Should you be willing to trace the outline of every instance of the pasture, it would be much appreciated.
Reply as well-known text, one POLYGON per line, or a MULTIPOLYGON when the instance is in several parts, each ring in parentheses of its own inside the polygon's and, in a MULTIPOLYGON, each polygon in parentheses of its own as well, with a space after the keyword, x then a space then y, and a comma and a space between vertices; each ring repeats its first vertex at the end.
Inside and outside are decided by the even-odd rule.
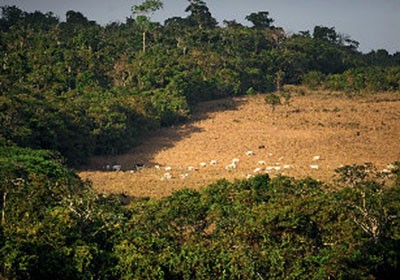
POLYGON ((130 196, 140 196, 163 197, 176 190, 187 187, 196 189, 223 178, 230 180, 246 178, 258 173, 268 173, 272 176, 282 174, 298 178, 311 177, 330 182, 334 177, 335 169, 343 165, 371 162, 382 171, 389 163, 400 160, 400 93, 382 93, 349 95, 344 93, 309 91, 292 88, 291 97, 288 104, 278 106, 273 110, 265 103, 263 95, 229 98, 201 103, 195 110, 190 121, 179 126, 160 129, 144 142, 128 153, 117 156, 105 156, 92 158, 90 164, 80 171, 81 178, 91 180, 95 189, 104 193, 123 193, 130 196), (121 165, 121 171, 111 171, 112 165, 121 165))

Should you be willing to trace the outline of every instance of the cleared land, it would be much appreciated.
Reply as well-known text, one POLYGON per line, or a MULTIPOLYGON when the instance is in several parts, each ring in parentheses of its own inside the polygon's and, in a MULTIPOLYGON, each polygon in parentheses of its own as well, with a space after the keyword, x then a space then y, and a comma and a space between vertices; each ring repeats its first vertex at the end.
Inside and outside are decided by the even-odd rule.
POLYGON ((265 104, 263 95, 224 99, 200 104, 194 113, 190 122, 180 126, 162 129, 129 153, 119 156, 93 158, 90 165, 80 173, 81 178, 92 180, 95 190, 106 193, 124 193, 131 196, 143 196, 160 197, 169 195, 172 191, 186 187, 199 188, 223 178, 230 180, 256 174, 255 168, 261 169, 258 173, 269 173, 272 177, 279 173, 300 178, 309 176, 326 181, 332 180, 335 169, 343 165, 370 162, 382 169, 390 163, 400 160, 400 93, 380 93, 350 98, 341 94, 313 92, 303 95, 294 95, 290 100, 290 104, 279 106, 273 111, 265 104), (105 172, 106 165, 121 165, 123 172, 105 172), (240 159, 236 169, 225 170, 226 165, 230 164, 234 158, 240 159), (143 169, 133 172, 137 164, 144 165, 143 169), (317 165, 319 169, 312 169, 309 165, 317 165), (247 155, 247 151, 253 151, 254 155, 247 155), (214 159, 218 163, 214 165, 210 164, 214 159), (167 179, 166 172, 173 178, 167 179), (190 172, 191 167, 197 169, 190 172), (207 166, 200 166, 204 162, 207 166), (172 167, 170 171, 165 167, 172 167))

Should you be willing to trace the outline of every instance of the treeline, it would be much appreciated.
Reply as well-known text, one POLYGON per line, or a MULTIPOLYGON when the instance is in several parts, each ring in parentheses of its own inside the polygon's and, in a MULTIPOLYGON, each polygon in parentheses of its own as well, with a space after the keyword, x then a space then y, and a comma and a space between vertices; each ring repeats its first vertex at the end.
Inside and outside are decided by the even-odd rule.
POLYGON ((116 196, 106 197, 95 193, 88 183, 83 182, 72 172, 63 166, 58 156, 47 151, 0 146, 0 279, 303 279, 397 279, 400 268, 400 162, 384 173, 378 172, 370 165, 344 167, 338 170, 338 181, 330 186, 311 179, 297 180, 282 176, 271 179, 266 175, 232 183, 222 180, 199 191, 181 190, 164 199, 133 198, 129 206, 125 206, 120 202, 128 198, 116 196))
POLYGON ((188 2, 187 17, 175 17, 168 19, 162 24, 153 22, 146 12, 159 8, 160 1, 145 1, 143 5, 134 6, 133 16, 124 23, 115 22, 102 26, 75 11, 67 11, 66 21, 61 21, 51 13, 24 12, 14 6, 3 7, 0 22, 0 137, 24 147, 40 148, 59 151, 67 160, 69 165, 79 165, 95 154, 111 154, 123 151, 137 143, 150 130, 182 121, 189 117, 191 109, 199 101, 254 92, 271 92, 287 83, 301 83, 303 75, 311 71, 319 71, 325 75, 342 73, 351 68, 362 66, 392 66, 400 64, 400 53, 390 55, 384 50, 363 54, 357 50, 358 43, 328 27, 316 26, 311 35, 308 31, 288 36, 282 28, 273 25, 273 20, 267 12, 256 12, 245 17, 253 26, 248 27, 233 21, 225 21, 219 26, 203 1, 194 0, 188 2))
POLYGON ((303 76, 302 80, 303 84, 312 89, 316 89, 320 88, 329 90, 353 92, 357 93, 361 91, 373 92, 382 91, 400 91, 400 67, 383 67, 373 66, 371 67, 365 67, 353 68, 339 74, 330 74, 326 75, 317 71, 311 71, 303 76))

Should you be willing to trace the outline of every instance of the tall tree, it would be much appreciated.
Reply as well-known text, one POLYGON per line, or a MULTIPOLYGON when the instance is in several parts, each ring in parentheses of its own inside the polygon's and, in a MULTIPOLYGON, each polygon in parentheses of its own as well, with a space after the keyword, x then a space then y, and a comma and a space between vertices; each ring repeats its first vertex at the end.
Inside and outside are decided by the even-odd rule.
POLYGON ((315 26, 314 28, 313 35, 314 39, 328 41, 326 42, 333 43, 337 43, 338 41, 339 36, 338 35, 336 32, 334 27, 328 28, 330 27, 320 26, 315 26))
POLYGON ((217 23, 216 19, 212 16, 205 2, 201 0, 189 0, 190 3, 186 10, 184 11, 192 13, 188 16, 188 20, 194 25, 201 29, 206 28, 212 28, 216 27, 217 23))
POLYGON ((138 5, 136 5, 131 8, 134 16, 136 16, 136 22, 138 23, 142 30, 142 49, 145 54, 146 51, 146 35, 147 31, 151 28, 150 16, 156 11, 163 8, 163 3, 159 0, 145 0, 142 4, 138 5))
POLYGON ((21 10, 15 6, 5 6, 0 8, 1 9, 0 26, 0 30, 2 30, 7 31, 12 25, 16 25, 20 20, 24 18, 26 13, 21 10))
POLYGON ((272 24, 274 21, 273 19, 269 17, 269 12, 265 11, 260 11, 262 12, 252 13, 244 18, 249 21, 253 24, 254 28, 269 28, 273 27, 272 24))

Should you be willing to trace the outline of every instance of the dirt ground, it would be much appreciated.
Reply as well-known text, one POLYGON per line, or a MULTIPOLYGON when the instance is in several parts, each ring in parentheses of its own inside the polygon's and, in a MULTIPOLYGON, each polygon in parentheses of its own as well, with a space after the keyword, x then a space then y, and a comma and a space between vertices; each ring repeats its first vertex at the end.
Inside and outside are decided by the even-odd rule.
POLYGON ((82 178, 91 180, 95 189, 104 193, 124 193, 131 196, 143 196, 160 197, 169 195, 172 191, 187 187, 196 189, 223 178, 230 180, 247 177, 259 173, 268 173, 273 177, 279 173, 297 178, 310 177, 326 181, 332 180, 335 169, 343 165, 371 162, 381 169, 385 168, 389 163, 400 160, 400 93, 384 93, 370 94, 351 98, 342 94, 322 92, 306 92, 305 96, 297 94, 292 95, 289 105, 277 106, 274 111, 264 101, 264 95, 223 99, 200 104, 193 114, 192 120, 184 125, 161 129, 146 141, 128 153, 118 156, 93 158, 90 165, 79 173, 82 178), (107 171, 107 165, 121 165, 121 171, 107 171), (235 169, 225 169, 234 159, 239 159, 235 169), (144 165, 143 169, 136 171, 136 165, 144 165), (250 156, 246 153, 250 151, 254 152, 250 156))

